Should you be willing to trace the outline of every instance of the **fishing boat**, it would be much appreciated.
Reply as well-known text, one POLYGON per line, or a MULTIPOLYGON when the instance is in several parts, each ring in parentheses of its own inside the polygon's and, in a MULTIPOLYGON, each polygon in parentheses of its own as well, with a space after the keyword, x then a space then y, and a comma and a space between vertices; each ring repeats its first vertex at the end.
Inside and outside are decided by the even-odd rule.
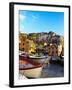
POLYGON ((28 78, 39 78, 41 75, 41 73, 43 66, 41 63, 35 62, 32 60, 26 57, 23 57, 21 54, 19 57, 19 70, 20 74, 24 75, 28 78))

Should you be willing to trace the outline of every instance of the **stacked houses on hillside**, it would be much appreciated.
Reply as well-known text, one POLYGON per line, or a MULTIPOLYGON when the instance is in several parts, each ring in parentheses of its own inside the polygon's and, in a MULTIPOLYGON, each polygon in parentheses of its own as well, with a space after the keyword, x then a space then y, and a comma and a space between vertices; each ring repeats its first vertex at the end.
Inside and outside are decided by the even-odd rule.
POLYGON ((47 55, 48 54, 50 56, 57 56, 64 55, 64 40, 63 36, 55 35, 57 34, 53 32, 45 33, 41 32, 43 33, 35 33, 31 34, 33 33, 28 34, 20 33, 19 36, 19 49, 26 52, 31 53, 38 53, 36 51, 40 52, 40 51, 45 53, 45 51, 47 55))
POLYGON ((27 36, 20 33, 19 38, 19 50, 24 51, 29 53, 34 52, 35 52, 36 48, 35 44, 34 44, 33 40, 31 40, 27 39, 27 36))

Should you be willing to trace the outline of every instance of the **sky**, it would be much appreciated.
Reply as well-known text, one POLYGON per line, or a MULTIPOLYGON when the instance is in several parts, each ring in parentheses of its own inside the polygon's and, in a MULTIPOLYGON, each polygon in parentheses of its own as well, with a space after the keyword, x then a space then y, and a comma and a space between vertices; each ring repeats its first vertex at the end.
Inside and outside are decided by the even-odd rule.
POLYGON ((55 12, 41 11, 30 11, 20 10, 19 13, 19 26, 20 32, 29 33, 34 33, 43 32, 47 32, 52 31, 60 35, 64 35, 64 12, 55 12))

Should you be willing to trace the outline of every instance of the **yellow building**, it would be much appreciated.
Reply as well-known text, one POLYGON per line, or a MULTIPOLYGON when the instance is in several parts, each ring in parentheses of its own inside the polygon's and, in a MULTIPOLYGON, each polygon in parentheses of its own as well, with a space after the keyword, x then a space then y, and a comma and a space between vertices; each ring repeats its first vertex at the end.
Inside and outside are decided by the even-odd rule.
POLYGON ((29 52, 28 50, 29 53, 36 52, 36 47, 35 43, 31 40, 29 40, 29 52))
POLYGON ((27 37, 21 34, 20 33, 19 40, 19 50, 20 50, 30 53, 35 52, 36 48, 35 43, 34 44, 33 40, 31 40, 27 39, 27 37))
POLYGON ((29 43, 26 39, 25 41, 21 41, 21 43, 19 43, 19 49, 23 51, 28 52, 29 47, 29 43))

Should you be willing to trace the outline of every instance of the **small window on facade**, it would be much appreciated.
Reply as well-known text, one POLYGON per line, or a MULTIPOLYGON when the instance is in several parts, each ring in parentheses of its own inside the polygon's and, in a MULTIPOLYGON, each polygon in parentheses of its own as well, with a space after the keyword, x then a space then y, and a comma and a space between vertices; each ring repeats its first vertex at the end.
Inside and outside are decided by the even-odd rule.
POLYGON ((24 50, 24 48, 21 49, 24 50))
POLYGON ((51 47, 47 48, 50 49, 50 48, 51 47))
POLYGON ((23 44, 24 46, 24 43, 23 44))
POLYGON ((54 47, 51 48, 54 49, 54 47))
POLYGON ((59 51, 56 51, 56 55, 58 52, 59 51))
POLYGON ((50 51, 47 52, 50 53, 50 51))
POLYGON ((29 43, 28 40, 27 43, 29 43))
POLYGON ((54 51, 52 51, 52 54, 54 54, 54 51))

